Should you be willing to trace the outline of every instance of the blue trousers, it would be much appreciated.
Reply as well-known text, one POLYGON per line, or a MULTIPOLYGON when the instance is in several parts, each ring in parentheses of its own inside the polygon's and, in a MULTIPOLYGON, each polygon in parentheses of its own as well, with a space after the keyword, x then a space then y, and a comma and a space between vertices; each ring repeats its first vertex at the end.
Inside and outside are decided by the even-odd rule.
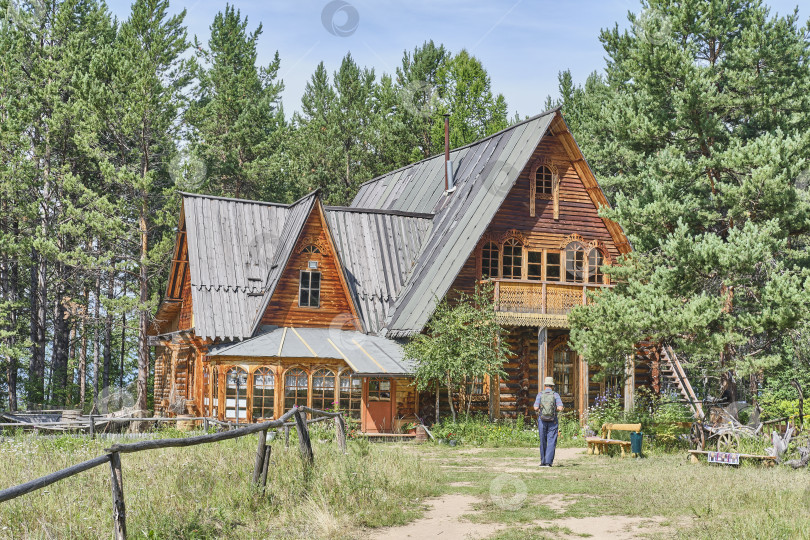
POLYGON ((540 445, 541 463, 551 465, 554 459, 558 435, 558 420, 548 421, 538 420, 538 424, 540 441, 540 445))

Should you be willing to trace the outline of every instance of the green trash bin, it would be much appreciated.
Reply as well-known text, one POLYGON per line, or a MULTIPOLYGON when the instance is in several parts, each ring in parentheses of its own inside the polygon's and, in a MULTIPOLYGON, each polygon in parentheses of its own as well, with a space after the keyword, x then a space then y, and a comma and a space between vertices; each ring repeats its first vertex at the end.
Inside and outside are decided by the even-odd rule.
POLYGON ((641 457, 642 452, 643 432, 630 432, 631 449, 631 453, 635 456, 641 457))

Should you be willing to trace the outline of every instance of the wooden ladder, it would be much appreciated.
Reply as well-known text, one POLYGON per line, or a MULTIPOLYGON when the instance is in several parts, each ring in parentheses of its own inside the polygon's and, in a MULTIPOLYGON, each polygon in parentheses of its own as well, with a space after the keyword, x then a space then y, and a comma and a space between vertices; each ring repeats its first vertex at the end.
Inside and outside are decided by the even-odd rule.
POLYGON ((664 361, 662 367, 662 375, 670 385, 678 389, 679 393, 682 397, 684 402, 690 406, 696 419, 702 419, 704 415, 701 402, 697 397, 693 390, 688 378, 675 353, 667 343, 662 346, 662 357, 664 361))

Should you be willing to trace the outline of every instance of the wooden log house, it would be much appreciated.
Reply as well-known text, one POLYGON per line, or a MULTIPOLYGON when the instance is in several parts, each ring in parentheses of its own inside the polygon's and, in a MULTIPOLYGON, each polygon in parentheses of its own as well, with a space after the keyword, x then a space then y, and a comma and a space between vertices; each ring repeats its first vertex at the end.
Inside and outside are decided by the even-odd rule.
POLYGON ((405 421, 431 415, 434 397, 417 394, 412 378, 413 366, 403 357, 402 342, 425 328, 439 297, 473 291, 477 281, 492 281, 499 320, 510 330, 505 337, 514 355, 505 364, 505 379, 473 381, 467 388, 477 408, 497 417, 527 415, 543 377, 553 375, 566 408, 581 415, 594 398, 613 387, 630 396, 635 386, 658 384, 656 350, 640 350, 625 372, 599 376, 568 346, 568 311, 588 301, 588 293, 612 286, 602 268, 632 249, 619 225, 599 216, 598 208, 608 203, 558 109, 553 109, 470 145, 450 151, 450 168, 441 154, 365 182, 349 207, 324 207, 316 191, 290 205, 184 194, 168 289, 156 316, 153 343, 156 347, 155 406, 157 415, 189 413, 242 422, 276 418, 298 403, 321 409, 338 407, 360 420, 361 430, 368 433, 397 431, 405 421), (446 190, 445 170, 452 171, 446 190))

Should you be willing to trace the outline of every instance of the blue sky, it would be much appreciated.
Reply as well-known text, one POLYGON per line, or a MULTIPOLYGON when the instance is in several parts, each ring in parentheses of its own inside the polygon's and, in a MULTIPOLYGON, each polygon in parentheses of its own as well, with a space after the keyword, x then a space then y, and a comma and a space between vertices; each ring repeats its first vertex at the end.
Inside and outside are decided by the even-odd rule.
MULTIPOLYGON (((280 73, 285 83, 284 106, 288 115, 299 108, 304 86, 319 62, 324 61, 330 75, 349 50, 360 65, 374 68, 378 76, 383 72, 393 73, 406 49, 410 50, 429 39, 442 43, 453 52, 465 48, 481 60, 491 76, 494 91, 505 94, 511 116, 517 111, 523 116, 541 112, 546 95, 557 95, 557 72, 570 68, 576 82, 583 82, 589 73, 604 67, 604 52, 598 39, 600 29, 614 26, 627 27, 627 11, 640 12, 639 0, 574 1, 570 0, 414 0, 402 1, 380 0, 338 0, 344 3, 342 9, 335 11, 330 32, 321 19, 326 5, 337 6, 328 0, 237 0, 232 3, 248 18, 251 30, 261 22, 264 30, 259 43, 259 64, 268 65, 277 49, 281 58, 280 73), (343 27, 347 36, 336 35, 343 27)), ((214 15, 224 8, 224 2, 205 0, 172 0, 172 13, 187 9, 186 23, 191 37, 195 35, 206 42, 214 15)), ((778 14, 793 12, 797 0, 773 0, 766 3, 778 14)), ((112 12, 123 20, 128 16, 130 1, 110 0, 112 12)), ((805 21, 810 14, 807 8, 801 8, 799 17, 805 21)))

